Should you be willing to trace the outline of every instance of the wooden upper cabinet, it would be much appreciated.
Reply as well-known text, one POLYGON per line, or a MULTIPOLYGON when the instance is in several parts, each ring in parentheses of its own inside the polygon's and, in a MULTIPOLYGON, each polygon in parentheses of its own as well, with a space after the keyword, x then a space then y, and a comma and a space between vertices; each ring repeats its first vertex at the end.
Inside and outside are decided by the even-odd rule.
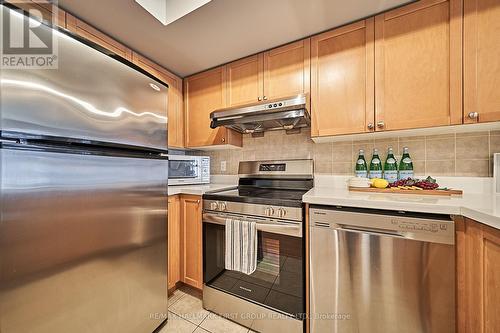
POLYGON ((310 37, 309 38, 296 42, 264 52, 264 99, 272 99, 292 96, 310 92, 310 37))
POLYGON ((183 282, 196 288, 201 289, 203 284, 202 249, 202 223, 201 196, 186 196, 181 196, 181 218, 183 222, 182 235, 183 233, 182 247, 183 251, 183 261, 182 278, 183 282))
POLYGON ((182 84, 182 79, 174 74, 146 58, 135 52, 132 52, 132 62, 160 80, 168 84, 169 88, 168 93, 168 104, 167 108, 168 112, 168 147, 183 148, 184 146, 184 116, 183 107, 182 84))
POLYGON ((464 123, 500 121, 500 66, 499 62, 500 56, 500 2, 496 0, 464 0, 464 123))
POLYGON ((379 15, 375 17, 375 90, 377 130, 392 130, 439 126, 462 123, 462 5, 462 0, 423 0, 379 15))
POLYGON ((325 136, 368 132, 373 130, 374 116, 374 20, 371 18, 311 37, 311 84, 312 136, 325 136))
POLYGON ((228 107, 252 103, 260 101, 263 99, 263 88, 264 84, 263 75, 263 53, 252 56, 230 63, 226 65, 227 75, 227 81, 228 107))
POLYGON ((87 39, 109 50, 127 60, 132 61, 132 50, 115 40, 93 27, 81 20, 69 14, 66 14, 67 29, 78 35, 87 39))
POLYGON ((201 147, 230 144, 231 145, 242 146, 242 135, 235 132, 224 127, 219 127, 215 129, 210 129, 210 113, 217 109, 226 107, 226 67, 222 66, 189 77, 184 80, 184 99, 185 115, 186 147, 201 147))

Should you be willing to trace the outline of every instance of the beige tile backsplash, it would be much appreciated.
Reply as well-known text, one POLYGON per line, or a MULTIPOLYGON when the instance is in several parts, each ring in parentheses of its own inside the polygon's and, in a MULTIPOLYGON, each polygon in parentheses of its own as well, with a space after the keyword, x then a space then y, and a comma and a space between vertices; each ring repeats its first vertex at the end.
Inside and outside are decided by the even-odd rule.
POLYGON ((407 137, 396 137, 391 138, 316 144, 310 139, 310 133, 307 129, 300 133, 287 135, 284 131, 276 131, 266 132, 264 137, 254 138, 250 135, 244 135, 243 142, 243 148, 211 151, 207 154, 212 157, 211 170, 212 174, 237 174, 239 160, 293 159, 309 158, 314 159, 316 172, 326 174, 348 175, 353 173, 353 168, 359 149, 364 149, 367 162, 371 159, 373 148, 378 148, 384 161, 388 147, 392 147, 398 160, 403 151, 403 147, 408 147, 414 164, 415 174, 420 175, 453 176, 475 176, 484 177, 491 176, 493 172, 492 153, 500 153, 500 131, 465 133, 429 136, 407 137), (221 171, 221 161, 226 161, 226 171, 221 171))

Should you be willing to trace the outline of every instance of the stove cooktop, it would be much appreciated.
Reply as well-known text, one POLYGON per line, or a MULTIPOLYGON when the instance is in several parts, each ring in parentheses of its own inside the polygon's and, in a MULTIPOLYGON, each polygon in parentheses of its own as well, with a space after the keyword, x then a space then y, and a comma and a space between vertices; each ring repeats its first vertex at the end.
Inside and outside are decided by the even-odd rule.
POLYGON ((304 190, 278 189, 254 188, 241 187, 236 189, 217 192, 207 193, 203 195, 203 199, 214 200, 238 202, 257 204, 282 206, 293 207, 302 207, 302 196, 308 191, 304 190))

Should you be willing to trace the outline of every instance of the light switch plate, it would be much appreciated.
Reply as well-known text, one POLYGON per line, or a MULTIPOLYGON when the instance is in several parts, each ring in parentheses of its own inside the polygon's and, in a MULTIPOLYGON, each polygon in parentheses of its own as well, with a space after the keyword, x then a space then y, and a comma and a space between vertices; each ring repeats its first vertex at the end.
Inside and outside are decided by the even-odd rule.
POLYGON ((227 165, 226 161, 221 161, 220 167, 221 171, 221 172, 225 172, 227 167, 227 165))

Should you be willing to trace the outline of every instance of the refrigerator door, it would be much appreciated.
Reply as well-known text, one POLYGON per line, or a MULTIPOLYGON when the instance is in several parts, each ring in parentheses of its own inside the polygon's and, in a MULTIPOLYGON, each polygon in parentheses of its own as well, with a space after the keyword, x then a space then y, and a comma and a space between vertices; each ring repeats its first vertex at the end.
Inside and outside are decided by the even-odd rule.
MULTIPOLYGON (((58 61, 58 69, 13 69, 3 68, 0 74, 1 91, 0 114, 0 124, 3 137, 18 137, 19 133, 34 136, 65 138, 78 141, 94 141, 162 149, 167 149, 167 87, 135 69, 59 31, 43 26, 43 32, 54 35, 58 61)), ((20 14, 12 14, 10 20, 22 20, 24 16, 20 14)), ((0 11, 13 11, 0 5, 0 11)))
POLYGON ((4 147, 0 149, 1 183, 0 258, 0 333, 49 333, 62 332, 85 333, 150 333, 167 318, 167 160, 66 153, 51 149, 25 150, 13 149, 4 147))

